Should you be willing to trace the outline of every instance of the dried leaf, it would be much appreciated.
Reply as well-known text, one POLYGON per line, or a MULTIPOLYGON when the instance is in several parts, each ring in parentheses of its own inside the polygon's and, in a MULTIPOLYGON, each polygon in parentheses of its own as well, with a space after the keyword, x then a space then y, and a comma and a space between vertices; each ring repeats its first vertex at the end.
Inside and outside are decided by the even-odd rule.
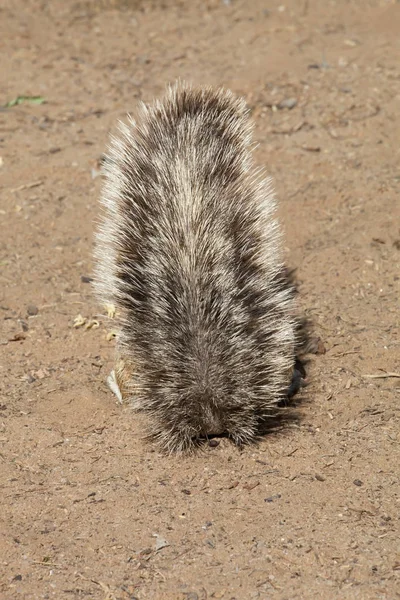
POLYGON ((78 314, 75 318, 73 323, 73 327, 76 328, 82 327, 86 323, 87 319, 80 314, 78 314))

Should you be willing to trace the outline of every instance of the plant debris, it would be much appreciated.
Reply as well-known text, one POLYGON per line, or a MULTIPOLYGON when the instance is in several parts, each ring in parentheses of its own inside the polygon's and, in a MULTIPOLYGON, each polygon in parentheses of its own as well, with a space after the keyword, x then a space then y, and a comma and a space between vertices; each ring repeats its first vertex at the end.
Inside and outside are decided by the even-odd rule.
POLYGON ((45 103, 46 101, 44 97, 40 96, 31 96, 19 95, 5 104, 5 105, 2 106, 5 108, 10 108, 21 104, 27 102, 31 104, 39 105, 45 103))

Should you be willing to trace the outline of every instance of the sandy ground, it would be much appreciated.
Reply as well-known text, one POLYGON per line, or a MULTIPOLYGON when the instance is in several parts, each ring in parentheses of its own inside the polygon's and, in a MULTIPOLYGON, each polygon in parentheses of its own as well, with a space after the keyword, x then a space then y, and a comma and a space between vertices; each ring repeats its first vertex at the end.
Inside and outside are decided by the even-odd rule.
POLYGON ((122 2, 20 0, 0 3, 1 105, 21 95, 45 97, 43 105, 26 102, 0 111, 0 268, 0 387, 0 467, 1 471, 0 592, 1 599, 93 598, 101 600, 308 599, 392 599, 400 597, 399 513, 399 433, 400 349, 399 326, 400 226, 400 3, 380 0, 269 0, 122 2), (313 320, 327 351, 310 361, 310 383, 294 418, 242 453, 226 440, 189 458, 165 458, 141 440, 141 421, 127 408, 120 408, 104 383, 113 358, 113 341, 107 341, 108 325, 93 300, 90 286, 92 239, 101 179, 96 171, 111 128, 141 99, 150 99, 178 77, 200 83, 222 84, 245 96, 256 120, 257 160, 275 178, 290 267, 298 268, 302 307, 313 320), (73 327, 79 314, 86 320, 81 327, 73 327))

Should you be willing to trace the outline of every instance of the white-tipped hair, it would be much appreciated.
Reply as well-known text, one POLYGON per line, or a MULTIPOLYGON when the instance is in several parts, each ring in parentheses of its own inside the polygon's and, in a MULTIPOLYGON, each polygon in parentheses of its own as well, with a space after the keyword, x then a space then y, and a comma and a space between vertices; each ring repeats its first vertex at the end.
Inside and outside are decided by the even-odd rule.
POLYGON ((289 385, 295 357, 295 339, 296 323, 293 288, 287 279, 282 259, 280 229, 275 215, 276 205, 270 182, 252 163, 252 129, 245 103, 228 91, 178 85, 168 89, 165 99, 140 108, 136 117, 119 126, 119 134, 112 139, 104 167, 105 182, 102 194, 103 216, 96 238, 95 286, 98 297, 104 304, 115 304, 119 314, 118 351, 128 365, 132 365, 132 381, 125 392, 136 408, 149 412, 150 434, 167 451, 190 449, 199 437, 224 432, 239 444, 255 439, 261 420, 274 414, 289 385))

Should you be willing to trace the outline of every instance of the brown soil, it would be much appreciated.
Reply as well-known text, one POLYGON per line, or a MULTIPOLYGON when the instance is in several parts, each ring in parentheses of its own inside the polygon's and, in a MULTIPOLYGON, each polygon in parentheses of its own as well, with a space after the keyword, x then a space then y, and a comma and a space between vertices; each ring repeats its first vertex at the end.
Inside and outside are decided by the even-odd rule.
POLYGON ((301 0, 85 1, 5 0, 0 7, 1 104, 21 95, 44 96, 46 104, 25 103, 0 111, 1 199, 0 350, 1 354, 0 457, 2 485, 0 555, 0 598, 93 598, 101 600, 166 599, 392 599, 400 596, 399 515, 399 374, 400 176, 399 163, 400 3, 381 0, 301 0), (240 452, 227 439, 189 458, 161 456, 141 439, 140 419, 127 408, 120 408, 104 382, 112 364, 113 342, 106 341, 108 327, 93 300, 90 287, 92 237, 100 185, 96 164, 106 145, 109 129, 141 99, 150 99, 178 77, 200 83, 222 84, 245 96, 253 112, 259 144, 256 158, 275 178, 290 265, 298 268, 303 306, 325 344, 326 354, 311 359, 309 388, 297 410, 297 419, 282 424, 259 443, 240 452), (73 326, 78 314, 100 327, 73 326), (279 104, 293 97, 297 103, 290 109, 279 104))

